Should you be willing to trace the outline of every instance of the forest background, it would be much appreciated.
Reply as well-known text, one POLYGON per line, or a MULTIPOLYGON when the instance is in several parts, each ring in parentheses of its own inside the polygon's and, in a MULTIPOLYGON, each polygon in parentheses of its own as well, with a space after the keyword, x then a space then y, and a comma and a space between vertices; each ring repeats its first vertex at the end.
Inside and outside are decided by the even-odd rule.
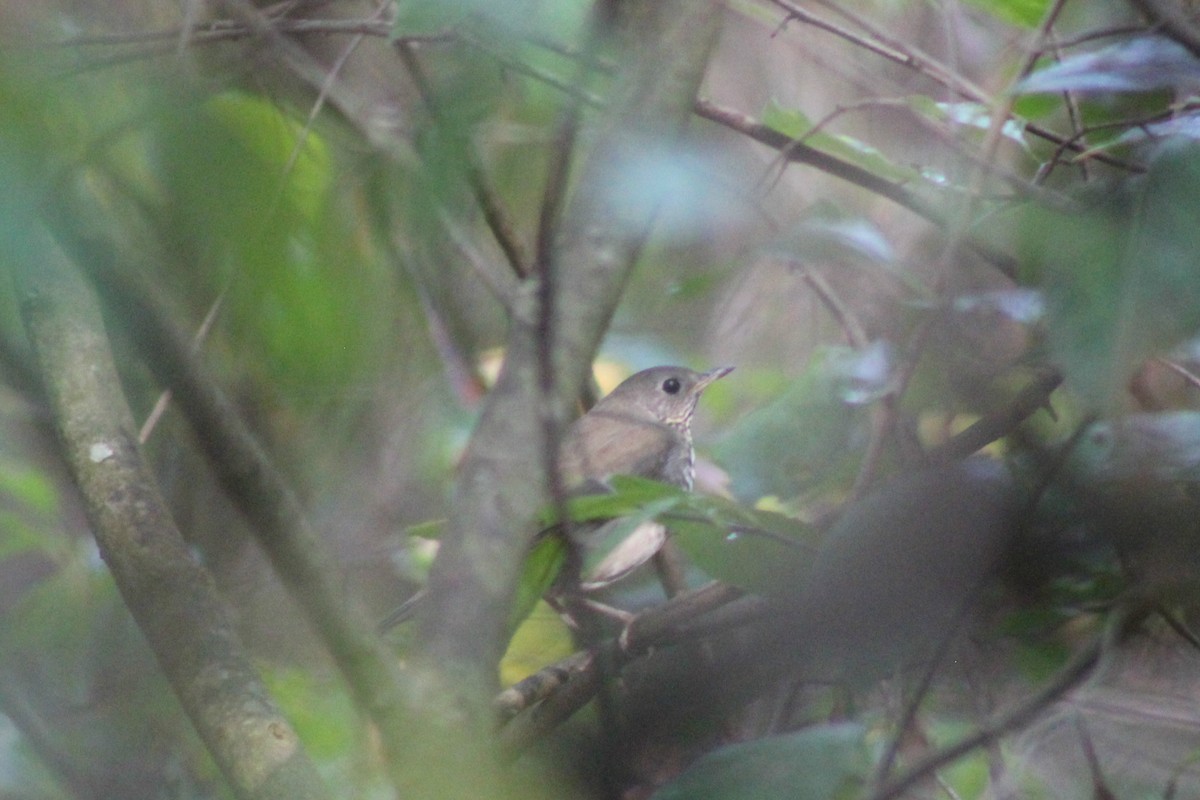
POLYGON ((80 2, 0 4, 0 766, 0 795, 31 798, 152 797, 1185 797, 1200 793, 1195 482, 1199 478, 1200 150, 1195 143, 1200 27, 1187 5, 1155 0, 853 0, 385 2, 80 2), (737 368, 706 391, 694 424, 699 458, 696 496, 628 480, 589 503, 569 502, 547 477, 547 456, 571 419, 633 371, 659 364, 737 368), (627 598, 635 621, 586 640, 537 596, 551 588, 563 551, 537 546, 538 527, 560 518, 662 520, 689 565, 686 591, 670 600, 627 598), (655 683, 671 655, 715 668, 731 636, 745 659, 727 672, 737 704, 655 683), (868 652, 872 670, 830 684, 804 672, 824 656, 868 652), (413 622, 380 637, 375 622, 424 585, 429 596, 413 622), (565 680, 536 694, 494 695, 529 674, 565 680), (813 623, 806 602, 827 590, 836 610, 813 623), (717 729, 696 724, 696 708, 721 712, 717 729))

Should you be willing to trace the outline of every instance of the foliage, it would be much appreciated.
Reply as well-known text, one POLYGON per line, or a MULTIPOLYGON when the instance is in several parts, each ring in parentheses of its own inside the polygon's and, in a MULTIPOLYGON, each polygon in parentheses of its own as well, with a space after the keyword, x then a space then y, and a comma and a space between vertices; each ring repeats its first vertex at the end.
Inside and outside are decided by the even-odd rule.
MULTIPOLYGON (((311 516, 344 590, 378 614, 425 583, 431 562, 461 543, 439 522, 495 475, 472 470, 471 431, 496 394, 498 366, 550 280, 572 202, 607 203, 613 225, 654 220, 594 361, 603 387, 656 363, 737 364, 737 372, 706 393, 697 413, 698 491, 617 475, 598 491, 523 510, 536 523, 520 566, 485 545, 467 555, 505 573, 503 685, 547 679, 549 687, 496 734, 522 755, 495 792, 636 793, 662 798, 898 796, 902 781, 938 780, 961 798, 1014 788, 1092 798, 1115 786, 1150 797, 1200 793, 1200 772, 1184 755, 1134 771, 1113 730, 1176 746, 1161 697, 1196 694, 1186 629, 1197 608, 1200 274, 1197 26, 1146 4, 972 0, 965 4, 732 2, 686 134, 677 139, 628 138, 593 199, 581 177, 605 133, 635 124, 613 112, 620 93, 652 95, 655 85, 625 86, 652 3, 398 2, 372 15, 350 4, 183 11, 127 0, 105 8, 6 9, 0 80, 0 259, 7 269, 46 257, 44 231, 98 288, 129 405, 176 521, 237 616, 243 642, 324 778, 346 796, 389 797, 405 768, 469 795, 493 774, 462 767, 484 736, 430 733, 410 768, 391 765, 360 687, 325 663, 331 643, 308 624, 255 543, 256 531, 201 457, 204 436, 148 366, 144 329, 119 296, 131 286, 160 303, 311 516), (890 668, 889 682, 821 667, 925 634, 933 619, 946 641, 890 668), (573 584, 648 524, 661 526, 620 580, 583 594, 573 584), (972 456, 1003 477, 1003 501, 947 468, 972 456), (1065 746, 1037 747, 1062 732, 1047 709, 1061 697, 1080 721, 1065 746), (669 599, 655 577, 677 548, 685 591, 669 599), (1126 667, 1073 691, 1098 651, 1126 667), (548 722, 568 687, 598 701, 548 722), (850 630, 863 618, 896 627, 864 644, 850 630), (921 587, 887 573, 918 558, 921 587), (918 624, 904 618, 931 596, 942 606, 918 624), (721 607, 693 607, 718 581, 721 607), (1002 569, 980 559, 1003 546, 1002 569), (1105 691, 1128 703, 1088 704, 1105 691), (570 536, 600 529, 584 548, 570 536)), ((187 723, 92 545, 82 504, 50 428, 44 388, 16 302, 0 291, 0 705, 5 720, 0 792, 41 796, 226 796, 230 790, 187 723)), ((394 696, 435 692, 414 671, 429 658, 419 622, 387 640, 412 681, 394 696)), ((536 426, 563 421, 528 407, 536 426)), ((496 491, 496 514, 518 500, 496 491)))

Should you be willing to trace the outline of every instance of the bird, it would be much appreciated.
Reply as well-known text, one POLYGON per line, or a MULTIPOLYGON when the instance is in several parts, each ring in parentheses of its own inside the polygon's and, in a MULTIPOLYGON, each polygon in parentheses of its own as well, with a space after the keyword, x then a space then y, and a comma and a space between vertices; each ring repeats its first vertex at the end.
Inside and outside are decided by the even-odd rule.
POLYGON ((720 367, 702 373, 680 366, 659 366, 640 371, 624 381, 569 427, 560 447, 559 468, 564 484, 569 490, 590 482, 603 482, 617 474, 644 477, 692 490, 695 472, 694 448, 691 424, 700 396, 707 387, 732 371, 733 367, 720 367))
MULTIPOLYGON (((559 445, 558 469, 562 486, 570 495, 604 490, 613 475, 628 475, 656 480, 692 491, 695 477, 695 455, 691 424, 701 394, 714 382, 728 375, 734 367, 724 366, 701 372, 680 366, 656 366, 632 374, 569 426, 559 445)), ((642 528, 649 541, 633 543, 620 552, 614 551, 615 559, 596 566, 589 584, 596 588, 609 584, 652 556, 665 538, 665 529, 642 528)), ((423 589, 382 620, 378 628, 384 632, 410 617, 425 594, 423 589)))

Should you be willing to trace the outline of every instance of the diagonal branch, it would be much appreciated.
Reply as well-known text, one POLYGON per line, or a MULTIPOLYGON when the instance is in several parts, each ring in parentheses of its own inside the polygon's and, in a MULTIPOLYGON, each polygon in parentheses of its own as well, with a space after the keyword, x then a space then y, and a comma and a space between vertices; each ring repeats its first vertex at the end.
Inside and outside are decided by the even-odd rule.
POLYGON ((626 55, 586 159, 581 164, 557 232, 553 256, 556 281, 552 369, 555 389, 547 395, 539 390, 538 328, 541 313, 535 276, 516 293, 505 364, 470 443, 460 471, 452 513, 430 580, 428 610, 419 623, 428 656, 464 675, 471 685, 465 689, 482 716, 495 681, 494 667, 503 649, 509 600, 531 535, 533 516, 548 498, 544 479, 542 409, 562 426, 579 391, 654 217, 651 207, 614 193, 614 176, 656 147, 669 147, 686 123, 724 12, 722 2, 659 2, 629 3, 621 10, 638 16, 638 24, 631 27, 626 55))
POLYGON ((154 652, 167 679, 236 794, 246 800, 325 797, 330 796, 291 726, 282 716, 258 678, 210 575, 196 562, 171 517, 138 448, 133 420, 123 395, 95 298, 44 229, 38 229, 29 252, 16 264, 15 282, 25 326, 52 409, 64 456, 85 499, 90 522, 102 555, 127 605, 154 652))
POLYGON ((115 266, 120 259, 105 241, 72 239, 68 232, 61 238, 80 259, 88 258, 94 284, 116 317, 128 321, 130 332, 157 378, 173 390, 173 398, 193 429, 223 489, 252 524, 255 535, 287 589, 322 638, 347 681, 358 704, 377 725, 389 755, 402 751, 410 735, 401 714, 401 674, 365 611, 344 595, 337 572, 323 555, 318 536, 298 498, 245 425, 238 412, 198 360, 185 334, 172 325, 161 301, 151 295, 146 287, 115 266))

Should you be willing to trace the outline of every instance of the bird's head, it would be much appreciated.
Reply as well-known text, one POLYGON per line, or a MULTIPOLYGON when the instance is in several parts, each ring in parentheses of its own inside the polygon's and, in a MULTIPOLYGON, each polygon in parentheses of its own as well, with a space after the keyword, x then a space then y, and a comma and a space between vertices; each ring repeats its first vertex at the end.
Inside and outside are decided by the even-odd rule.
POLYGON ((643 370, 628 378, 596 405, 596 409, 619 410, 636 410, 650 415, 658 422, 677 427, 686 427, 689 423, 701 394, 712 383, 730 373, 733 367, 720 367, 701 373, 684 367, 674 366, 662 366, 643 370))

